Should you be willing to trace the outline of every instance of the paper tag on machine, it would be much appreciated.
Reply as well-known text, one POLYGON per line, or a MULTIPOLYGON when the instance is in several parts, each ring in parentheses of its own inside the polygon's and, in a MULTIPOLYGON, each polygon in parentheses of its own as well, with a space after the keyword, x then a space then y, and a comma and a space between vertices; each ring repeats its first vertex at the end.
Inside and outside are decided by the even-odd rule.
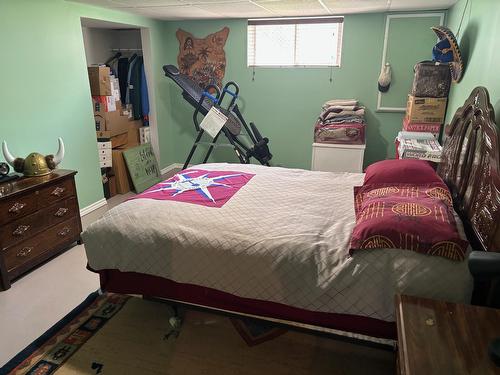
POLYGON ((227 121, 228 117, 224 115, 221 111, 214 107, 212 107, 204 118, 200 124, 200 127, 205 131, 214 139, 227 121))

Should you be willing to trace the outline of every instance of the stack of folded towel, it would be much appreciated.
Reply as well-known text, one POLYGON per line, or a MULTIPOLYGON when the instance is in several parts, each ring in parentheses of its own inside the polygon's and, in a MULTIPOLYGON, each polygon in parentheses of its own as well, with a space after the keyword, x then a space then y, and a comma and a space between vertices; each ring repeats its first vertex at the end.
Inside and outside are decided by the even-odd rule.
POLYGON ((354 99, 347 100, 332 100, 328 101, 322 106, 322 110, 315 126, 315 135, 314 140, 318 143, 365 144, 365 122, 364 118, 365 108, 358 105, 358 101, 354 99))

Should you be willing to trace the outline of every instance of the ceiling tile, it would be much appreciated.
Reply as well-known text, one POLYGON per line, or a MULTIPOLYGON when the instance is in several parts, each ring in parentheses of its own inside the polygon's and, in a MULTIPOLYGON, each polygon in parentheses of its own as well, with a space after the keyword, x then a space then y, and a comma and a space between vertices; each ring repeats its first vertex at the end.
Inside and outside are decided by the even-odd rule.
POLYGON ((202 1, 197 2, 193 2, 193 6, 214 13, 219 14, 221 18, 238 18, 261 17, 271 17, 277 15, 267 11, 257 5, 247 1, 229 2, 231 3, 224 2, 220 2, 220 0, 209 3, 202 1))
POLYGON ((134 13, 154 18, 175 20, 173 19, 187 19, 191 18, 196 19, 221 18, 221 16, 215 13, 189 5, 184 5, 182 6, 151 7, 140 7, 134 8, 134 13))
POLYGON ((434 9, 447 9, 453 5, 458 1, 456 0, 392 0, 390 10, 394 11, 420 10, 425 9, 429 10, 434 9))
POLYGON ((386 11, 387 7, 387 0, 323 0, 323 3, 329 8, 332 13, 336 14, 340 14, 345 13, 345 14, 363 12, 363 13, 372 12, 380 12, 386 11))
POLYGON ((447 9, 458 1, 456 0, 317 0, 66 0, 84 3, 116 9, 121 9, 133 13, 155 18, 168 20, 173 19, 233 18, 242 18, 280 16, 303 16, 358 13, 396 11, 447 9), (324 8, 321 3, 325 5, 329 11, 324 8))
POLYGON ((182 0, 139 0, 141 1, 133 0, 103 0, 110 4, 111 7, 116 8, 128 7, 135 8, 159 7, 167 6, 172 5, 185 5, 189 4, 182 0))
POLYGON ((272 1, 266 0, 255 0, 255 3, 260 5, 264 8, 278 15, 285 16, 301 16, 322 15, 329 14, 321 4, 318 0, 276 0, 272 1))

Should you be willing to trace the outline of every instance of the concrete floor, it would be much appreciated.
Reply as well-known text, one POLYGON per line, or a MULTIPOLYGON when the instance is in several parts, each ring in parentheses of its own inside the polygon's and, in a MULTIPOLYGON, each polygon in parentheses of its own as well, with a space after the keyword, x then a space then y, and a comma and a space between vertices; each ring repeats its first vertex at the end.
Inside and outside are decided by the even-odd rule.
MULTIPOLYGON (((83 245, 77 245, 16 281, 9 290, 0 293, 0 368, 20 351, 43 333, 84 300, 91 293, 99 288, 98 276, 86 269, 87 261, 83 245)), ((98 219, 109 209, 121 203, 135 193, 128 193, 123 195, 118 195, 108 200, 108 205, 90 213, 82 218, 83 229, 98 219)))

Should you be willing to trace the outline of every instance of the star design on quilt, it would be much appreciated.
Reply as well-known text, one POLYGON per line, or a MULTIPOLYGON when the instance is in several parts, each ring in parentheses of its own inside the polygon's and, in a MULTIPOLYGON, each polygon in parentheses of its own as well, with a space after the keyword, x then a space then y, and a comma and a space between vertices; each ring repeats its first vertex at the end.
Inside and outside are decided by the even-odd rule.
POLYGON ((169 182, 165 182, 158 184, 163 186, 153 190, 145 192, 144 194, 173 190, 176 192, 171 196, 173 197, 189 191, 194 191, 198 193, 203 197, 215 203, 215 200, 212 196, 209 190, 209 187, 214 187, 218 186, 230 188, 231 186, 217 181, 234 177, 241 176, 241 174, 234 174, 212 177, 208 177, 208 173, 195 177, 188 176, 191 173, 195 173, 195 170, 190 172, 181 173, 176 175, 177 180, 169 182))

